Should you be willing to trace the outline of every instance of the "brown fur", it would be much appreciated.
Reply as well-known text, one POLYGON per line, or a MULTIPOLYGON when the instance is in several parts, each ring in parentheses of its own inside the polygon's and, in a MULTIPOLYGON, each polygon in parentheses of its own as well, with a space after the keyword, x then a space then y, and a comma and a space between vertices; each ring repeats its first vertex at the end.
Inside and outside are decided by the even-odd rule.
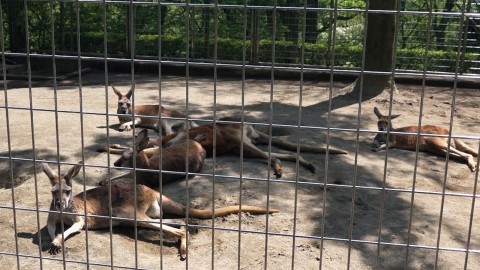
MULTIPOLYGON (((179 229, 166 225, 160 225, 160 219, 165 212, 181 216, 187 215, 194 218, 207 219, 242 212, 249 212, 253 214, 262 214, 278 212, 278 210, 245 205, 239 206, 230 206, 219 208, 201 210, 187 207, 144 185, 134 185, 130 183, 117 183, 111 185, 111 216, 122 218, 122 220, 116 219, 111 220, 112 226, 126 225, 135 226, 135 217, 138 226, 159 230, 177 237, 181 240, 180 249, 180 257, 185 259, 187 250, 186 248, 187 230, 179 229)), ((90 229, 101 229, 110 228, 109 187, 99 187, 91 189, 72 197, 72 180, 79 172, 81 164, 76 165, 60 179, 47 163, 42 163, 43 172, 49 177, 52 187, 52 201, 47 221, 47 228, 53 242, 49 250, 50 254, 57 254, 62 251, 65 239, 86 227, 90 229), (56 234, 56 225, 63 220, 65 227, 71 226, 62 233, 56 234), (85 214, 97 216, 104 216, 104 218, 94 217, 85 218, 85 214), (61 210, 63 214, 57 212, 61 210)))
MULTIPOLYGON (((151 187, 159 186, 160 181, 159 174, 159 170, 178 172, 182 173, 173 173, 163 172, 161 182, 163 184, 178 180, 185 179, 185 174, 182 172, 196 173, 200 172, 203 167, 206 154, 205 151, 199 143, 193 140, 186 140, 178 142, 168 147, 161 149, 157 147, 151 146, 151 142, 147 134, 147 129, 140 132, 136 140, 136 151, 131 148, 124 151, 122 155, 114 164, 117 167, 124 167, 133 168, 133 162, 135 151, 136 168, 152 170, 152 171, 136 170, 110 179, 113 180, 128 176, 132 177, 135 171, 136 183, 145 185, 151 187), (162 167, 160 169, 160 158, 162 167), (188 169, 185 167, 187 163, 188 169)), ((108 179, 100 181, 99 185, 107 185, 108 179)))
MULTIPOLYGON (((282 175, 282 170, 280 160, 285 160, 296 161, 298 155, 291 153, 287 154, 273 153, 264 152, 255 146, 255 144, 268 144, 270 136, 255 129, 250 125, 246 124, 243 125, 243 141, 242 138, 242 125, 235 123, 218 123, 215 127, 213 123, 192 128, 187 131, 174 133, 161 137, 159 144, 164 145, 170 145, 187 137, 195 140, 200 143, 205 150, 208 157, 213 156, 214 149, 217 156, 240 150, 241 145, 243 145, 244 156, 251 158, 260 158, 268 160, 269 155, 272 159, 271 163, 274 168, 274 173, 279 179, 282 175), (216 141, 213 140, 214 129, 216 136, 216 141)), ((297 145, 277 138, 272 138, 271 141, 274 146, 293 151, 297 151, 297 145)), ((326 153, 326 148, 314 146, 300 145, 300 151, 320 153, 326 153)), ((299 156, 298 157, 300 164, 312 172, 316 170, 312 164, 299 156)), ((333 149, 329 149, 329 153, 334 154, 346 154, 346 151, 333 149)), ((230 121, 235 119, 227 118, 224 121, 230 121)))
POLYGON ((159 132, 159 126, 161 126, 163 133, 168 134, 173 133, 173 128, 177 128, 179 130, 187 130, 190 126, 194 127, 199 125, 189 120, 187 125, 185 121, 186 120, 168 119, 168 117, 176 118, 185 118, 184 114, 178 111, 170 109, 157 105, 137 105, 132 108, 132 104, 131 99, 133 88, 132 88, 124 95, 112 85, 112 88, 118 99, 117 113, 120 123, 119 131, 130 131, 133 125, 140 127, 152 129, 159 132), (162 117, 167 117, 167 119, 163 118, 159 120, 159 115, 162 117), (135 121, 132 116, 133 112, 135 115, 135 121))
MULTIPOLYGON (((478 157, 478 153, 468 146, 461 139, 452 139, 450 143, 450 148, 448 148, 448 138, 444 137, 437 137, 419 136, 419 151, 432 153, 436 155, 445 156, 449 154, 450 158, 460 159, 467 163, 468 166, 472 172, 476 170, 476 163, 473 157, 478 157)), ((449 131, 444 128, 432 125, 425 125, 420 127, 416 126, 410 126, 398 128, 393 128, 391 121, 401 115, 393 115, 390 117, 382 115, 376 106, 373 111, 378 118, 378 127, 380 131, 387 131, 389 130, 393 132, 416 133, 445 135, 449 136, 449 131)), ((417 143, 417 135, 389 134, 388 141, 388 147, 415 151, 417 143)), ((378 133, 375 137, 372 146, 372 150, 377 151, 382 150, 387 148, 387 135, 384 133, 378 133)))

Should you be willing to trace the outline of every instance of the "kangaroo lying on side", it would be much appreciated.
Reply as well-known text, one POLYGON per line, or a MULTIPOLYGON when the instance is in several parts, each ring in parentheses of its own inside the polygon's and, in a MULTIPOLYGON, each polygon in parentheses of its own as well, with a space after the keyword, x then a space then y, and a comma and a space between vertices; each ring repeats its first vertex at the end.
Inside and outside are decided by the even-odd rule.
POLYGON ((124 95, 112 85, 112 89, 118 97, 118 103, 117 112, 120 123, 119 131, 130 131, 132 125, 140 127, 152 129, 158 132, 160 132, 159 124, 166 135, 173 133, 173 128, 180 130, 185 130, 191 127, 199 126, 191 120, 186 124, 185 120, 167 119, 159 119, 158 116, 167 117, 185 118, 184 114, 175 110, 171 110, 159 105, 136 105, 133 109, 131 105, 131 99, 133 87, 124 95), (135 119, 132 118, 133 111, 135 114, 135 119), (158 111, 160 106, 160 112, 158 111), (141 117, 146 116, 148 117, 141 117))
MULTIPOLYGON (((240 146, 243 145, 244 156, 250 158, 260 158, 268 160, 270 154, 259 149, 255 144, 268 144, 270 136, 255 129, 250 125, 244 124, 242 129, 242 124, 238 123, 217 123, 215 127, 216 135, 216 155, 218 156, 231 152, 240 150, 240 146), (242 137, 242 132, 243 130, 243 140, 242 137)), ((214 123, 199 126, 183 131, 166 135, 161 138, 161 145, 168 146, 186 138, 188 133, 188 137, 193 139, 200 143, 207 153, 207 157, 213 157, 214 141, 213 139, 214 123)), ((296 161, 297 155, 293 153, 286 154, 270 152, 271 162, 274 169, 274 173, 278 179, 282 176, 281 160, 296 161)), ((272 145, 288 150, 293 151, 297 151, 297 145, 281 139, 272 137, 271 140, 272 145)), ((326 153, 326 148, 322 147, 299 144, 300 152, 326 153)), ((302 157, 298 156, 300 164, 312 172, 316 172, 316 168, 302 157)), ((329 148, 329 154, 348 154, 346 151, 329 148)), ((236 119, 227 117, 219 120, 228 121, 239 121, 236 119)))
MULTIPOLYGON (((166 225, 160 226, 160 220, 163 212, 171 213, 180 216, 185 216, 187 212, 186 206, 174 201, 157 191, 143 185, 135 185, 128 183, 118 183, 111 185, 111 204, 109 204, 109 187, 99 187, 91 189, 72 197, 72 180, 78 173, 82 165, 78 164, 73 167, 61 178, 51 169, 47 163, 42 163, 43 170, 50 180, 52 187, 52 200, 47 221, 47 228, 52 241, 49 252, 55 255, 62 251, 63 242, 71 235, 88 226, 88 229, 102 229, 110 227, 110 219, 103 217, 117 217, 132 220, 125 220, 111 219, 112 226, 126 225, 135 227, 135 216, 138 226, 159 230, 180 238, 180 255, 182 259, 187 256, 186 241, 188 232, 184 229, 179 229, 166 225), (62 219, 66 227, 71 226, 62 233, 56 234, 56 224, 60 223, 62 219), (101 217, 84 217, 85 213, 101 217), (56 212, 61 210, 63 214, 56 212), (136 201, 135 198, 135 187, 136 189, 136 201)), ((277 210, 245 205, 238 205, 219 208, 202 210, 192 208, 188 208, 188 216, 193 218, 206 219, 242 212, 249 212, 253 214, 262 214, 279 212, 277 210)))
MULTIPOLYGON (((440 137, 435 137, 419 136, 419 151, 432 153, 436 155, 447 156, 447 150, 450 157, 465 161, 472 172, 476 170, 476 163, 473 157, 478 157, 478 153, 471 148, 459 139, 452 139, 450 143, 450 148, 448 148, 448 138, 440 137)), ((413 133, 433 134, 445 135, 449 135, 449 131, 446 129, 441 127, 430 125, 425 125, 420 127, 416 126, 410 126, 398 128, 393 128, 391 121, 401 115, 393 115, 390 117, 382 115, 376 106, 373 111, 378 118, 378 127, 379 131, 387 131, 413 133)), ((417 135, 389 134, 388 143, 388 148, 397 148, 416 151, 417 135)), ((387 148, 387 133, 378 133, 375 137, 371 147, 373 151, 379 151, 387 148)))
MULTIPOLYGON (((148 131, 145 129, 138 134, 135 145, 136 151, 136 156, 133 148, 122 148, 122 156, 113 164, 117 167, 124 167, 133 168, 133 161, 135 157, 136 163, 136 168, 152 170, 157 172, 138 170, 132 170, 127 173, 111 178, 110 181, 125 177, 133 177, 133 173, 135 173, 137 184, 142 184, 151 187, 159 186, 159 182, 160 158, 162 163, 161 169, 167 171, 196 173, 200 172, 203 168, 206 152, 199 143, 193 140, 186 140, 180 141, 166 148, 162 149, 158 147, 153 147, 148 136, 148 131), (188 170, 185 165, 187 159, 188 170)), ((178 174, 162 172, 162 183, 164 184, 177 180, 186 179, 183 173, 178 174)), ((99 185, 104 185, 108 184, 108 179, 100 181, 99 185)))

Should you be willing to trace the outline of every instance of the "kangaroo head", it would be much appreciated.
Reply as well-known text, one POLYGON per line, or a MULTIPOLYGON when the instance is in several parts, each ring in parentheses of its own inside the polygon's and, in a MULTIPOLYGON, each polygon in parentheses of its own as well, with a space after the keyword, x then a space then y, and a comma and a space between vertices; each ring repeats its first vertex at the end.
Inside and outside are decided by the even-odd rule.
POLYGON ((114 162, 114 166, 117 167, 126 167, 130 168, 133 167, 133 159, 134 151, 132 148, 127 150, 114 162))
POLYGON ((131 112, 131 99, 133 88, 133 87, 128 91, 126 95, 124 95, 117 89, 112 85, 112 88, 115 94, 117 95, 118 99, 117 114, 130 114, 131 112))
POLYGON ((381 131, 386 131, 391 130, 393 129, 392 125, 391 120, 396 118, 400 116, 400 114, 398 115, 385 116, 382 114, 380 112, 376 106, 374 109, 375 116, 376 115, 378 118, 378 123, 377 121, 378 130, 381 131))
POLYGON ((73 167, 60 179, 57 173, 46 163, 42 163, 42 168, 45 174, 49 177, 52 187, 51 191, 52 195, 52 204, 56 210, 65 210, 71 208, 72 194, 72 180, 79 172, 82 164, 78 164, 73 167))
MULTIPOLYGON (((375 107, 374 110, 374 114, 377 116, 378 120, 377 124, 379 132, 380 131, 381 131, 385 132, 390 130, 394 130, 392 125, 391 120, 396 118, 400 116, 401 115, 396 115, 386 116, 381 113, 377 107, 375 107)), ((387 140, 387 136, 386 133, 378 133, 375 137, 373 142, 370 148, 374 151, 379 151, 382 147, 382 146, 386 144, 387 140)))
POLYGON ((148 133, 148 129, 144 129, 137 135, 136 139, 135 150, 131 148, 125 151, 121 156, 121 157, 114 162, 114 166, 119 167, 125 167, 132 168, 133 166, 133 160, 135 152, 137 153, 143 150, 143 149, 147 148, 149 142, 148 133))

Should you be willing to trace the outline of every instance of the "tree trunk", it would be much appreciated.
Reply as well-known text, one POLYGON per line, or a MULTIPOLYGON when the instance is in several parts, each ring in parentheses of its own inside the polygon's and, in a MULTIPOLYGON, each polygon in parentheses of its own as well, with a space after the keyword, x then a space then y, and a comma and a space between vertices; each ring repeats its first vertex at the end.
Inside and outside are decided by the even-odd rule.
MULTIPOLYGON (((287 10, 285 11, 279 11, 278 13, 282 23, 288 30, 286 31, 284 36, 285 40, 291 42, 286 48, 285 57, 283 61, 287 63, 295 63, 298 56, 298 43, 299 39, 300 27, 303 24, 299 17, 303 14, 298 11, 287 10)), ((299 5, 298 1, 294 0, 287 0, 286 5, 290 7, 295 7, 299 5)), ((282 38, 279 35, 278 38, 282 38)))
MULTIPOLYGON (((315 10, 315 12, 307 12, 306 17, 306 26, 305 41, 314 43, 317 41, 318 29, 317 31, 318 18, 318 14, 315 10)), ((317 8, 318 6, 318 1, 314 0, 308 0, 306 5, 310 8, 317 8)))
POLYGON ((133 19, 134 19, 133 12, 133 5, 127 5, 125 10, 127 19, 125 27, 126 36, 125 45, 126 50, 125 55, 129 56, 127 57, 132 57, 132 53, 135 54, 132 52, 133 46, 134 36, 132 26, 136 25, 134 24, 133 19))
POLYGON ((65 50, 65 34, 66 36, 65 29, 65 4, 64 2, 60 2, 60 26, 59 24, 60 30, 60 37, 61 35, 60 44, 60 50, 65 50))
POLYGON ((23 1, 8 0, 7 4, 8 20, 10 48, 9 49, 13 52, 26 52, 26 32, 24 20, 25 20, 23 1))
MULTIPOLYGON (((299 23, 300 23, 298 19, 300 14, 299 12, 295 11, 286 10, 286 11, 279 12, 283 25, 287 27, 288 31, 286 31, 285 36, 285 40, 287 41, 291 41, 296 45, 298 41, 299 27, 299 23)), ((297 6, 297 1, 293 0, 287 0, 287 6, 288 6, 292 7, 297 6)))
POLYGON ((259 35, 258 31, 259 23, 259 12, 256 8, 251 11, 252 20, 251 18, 251 29, 250 33, 251 33, 250 39, 251 43, 251 47, 249 63, 250 63, 254 64, 259 62, 258 49, 259 51, 259 35))
MULTIPOLYGON (((396 25, 396 16, 394 13, 368 12, 368 20, 365 54, 365 71, 370 71, 391 72, 393 60, 396 25)), ((391 74, 384 75, 376 74, 363 74, 363 81, 359 77, 355 83, 352 94, 360 94, 361 87, 363 95, 362 99, 365 100, 372 98, 382 93, 385 88, 390 87, 391 74)), ((370 0, 369 11, 376 10, 397 10, 397 0, 370 0)))
MULTIPOLYGON (((204 40, 204 47, 203 58, 205 59, 209 59, 209 51, 210 43, 209 45, 210 37, 210 9, 208 8, 204 8, 202 12, 203 14, 203 20, 204 40)), ((210 4, 210 0, 207 0, 203 2, 206 4, 210 4)))
MULTIPOLYGON (((435 37, 436 35, 437 50, 443 50, 445 46, 446 35, 446 31, 449 20, 450 22, 450 17, 446 16, 440 17, 436 16, 433 23, 432 28, 433 26, 435 37)), ((455 5, 455 1, 451 0, 447 0, 444 7, 442 11, 443 12, 447 13, 452 11, 455 5)))

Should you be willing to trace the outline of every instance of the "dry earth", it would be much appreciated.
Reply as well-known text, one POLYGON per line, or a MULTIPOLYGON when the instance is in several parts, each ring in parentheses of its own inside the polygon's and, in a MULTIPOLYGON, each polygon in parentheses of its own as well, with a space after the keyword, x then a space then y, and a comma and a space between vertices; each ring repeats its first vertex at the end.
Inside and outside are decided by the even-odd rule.
MULTIPOLYGON (((388 152, 387 166, 385 170, 385 152, 374 153, 368 149, 374 134, 367 132, 352 132, 344 129, 376 130, 376 119, 372 108, 376 106, 386 113, 389 105, 388 93, 362 103, 360 116, 358 103, 340 96, 332 100, 333 111, 328 114, 329 82, 305 82, 299 107, 300 85, 298 81, 275 81, 270 105, 271 85, 269 80, 246 79, 243 94, 241 78, 221 78, 215 85, 212 78, 198 77, 185 78, 168 76, 162 78, 162 92, 163 105, 182 110, 188 109, 192 118, 212 119, 216 107, 216 117, 240 114, 243 96, 246 120, 257 123, 267 123, 297 125, 300 112, 302 124, 314 128, 274 128, 275 133, 295 142, 298 130, 301 142, 325 145, 328 137, 331 146, 349 151, 349 155, 330 155, 327 163, 323 154, 301 154, 318 168, 315 175, 291 162, 283 162, 284 176, 278 181, 265 181, 271 174, 265 162, 260 160, 245 160, 242 168, 237 155, 225 156, 207 160, 202 176, 164 186, 164 194, 195 207, 222 206, 241 202, 256 205, 267 205, 281 210, 270 216, 235 215, 211 220, 189 220, 190 224, 199 224, 202 228, 191 228, 188 260, 180 261, 177 243, 171 239, 161 244, 157 232, 138 228, 137 236, 130 228, 114 228, 111 235, 108 230, 82 232, 66 241, 65 253, 55 256, 47 254, 50 241, 45 226, 50 200, 50 183, 40 169, 40 160, 47 160, 74 163, 83 159, 88 166, 75 180, 74 191, 81 192, 85 183, 87 188, 93 188, 98 181, 107 177, 108 170, 102 167, 112 163, 116 157, 94 152, 97 148, 106 145, 108 135, 111 143, 130 143, 132 133, 118 133, 116 116, 105 117, 107 102, 104 76, 101 71, 83 75, 81 93, 76 81, 59 82, 56 93, 52 83, 35 82, 30 92, 24 82, 9 82, 7 93, 2 89, 0 99, 0 116, 3 127, 0 132, 0 262, 5 269, 36 269, 63 269, 85 269, 87 260, 93 269, 107 269, 111 263, 117 268, 125 267, 179 269, 263 269, 266 263, 269 269, 306 269, 347 269, 370 269, 378 263, 381 269, 430 269, 436 266, 441 269, 480 269, 480 205, 475 187, 479 177, 461 162, 450 161, 446 167, 445 158, 419 153, 417 162, 415 152, 394 149, 388 152), (330 116, 330 126, 341 130, 330 130, 330 138, 324 129, 330 116), (14 158, 12 172, 9 171, 8 157, 14 158), (7 118, 5 96, 10 107, 7 118), (31 160, 34 155, 38 161, 35 165, 31 160)), ((479 89, 462 89, 426 87, 422 122, 449 127, 452 97, 456 93, 453 121, 453 135, 476 136, 476 140, 465 140, 473 149, 478 149, 480 93, 479 89)), ((397 126, 418 124, 422 90, 420 86, 398 85, 399 92, 393 96, 393 112, 403 114, 395 122, 397 126)), ((136 78, 136 102, 154 104, 158 96, 156 76, 138 74, 136 78)), ((127 91, 131 78, 129 74, 109 73, 109 81, 127 91)), ((108 113, 115 113, 116 100, 113 92, 108 89, 108 113)), ((337 96, 346 84, 336 82, 332 92, 337 96)), ((62 172, 70 167, 62 164, 62 172)))

